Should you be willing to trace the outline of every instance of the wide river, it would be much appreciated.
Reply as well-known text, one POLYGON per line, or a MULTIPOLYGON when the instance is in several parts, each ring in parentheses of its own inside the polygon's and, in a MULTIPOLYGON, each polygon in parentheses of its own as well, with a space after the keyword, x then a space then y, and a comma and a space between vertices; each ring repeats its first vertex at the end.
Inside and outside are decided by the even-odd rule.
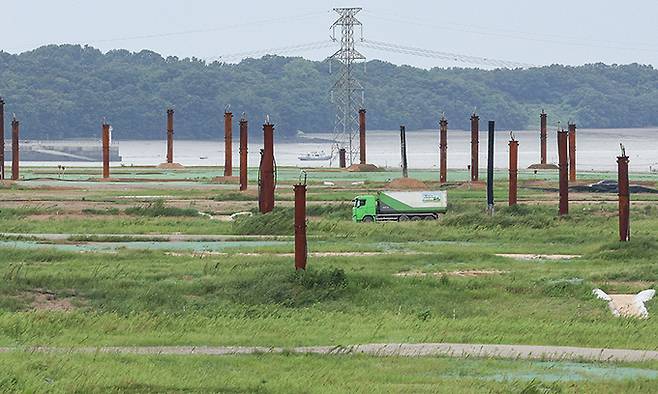
MULTIPOLYGON (((658 128, 640 129, 577 129, 577 164, 579 170, 616 170, 616 157, 620 152, 620 143, 624 144, 629 157, 631 170, 637 172, 658 171, 658 128)), ((174 161, 186 165, 224 165, 224 140, 204 141, 176 140, 174 144, 174 161)), ((437 130, 407 131, 408 164, 410 168, 437 168, 439 157, 438 151, 439 137, 437 130)), ((400 142, 399 131, 387 131, 369 130, 367 136, 367 161, 378 166, 400 167, 400 142)), ((123 165, 155 165, 165 161, 165 141, 152 141, 122 140, 118 142, 123 165)), ((299 154, 315 151, 331 152, 331 143, 315 142, 311 143, 277 142, 275 133, 275 155, 278 166, 329 167, 329 161, 302 162, 298 158, 299 154)), ((452 169, 466 169, 470 162, 470 131, 448 130, 448 167, 452 169)), ((519 164, 522 169, 539 161, 539 131, 519 131, 514 134, 519 143, 519 164)), ((495 167, 507 169, 509 132, 497 131, 495 137, 495 167)), ((259 134, 252 134, 249 146, 249 166, 257 166, 259 162, 259 151, 262 147, 262 139, 259 134)), ((556 131, 548 131, 548 162, 557 163, 556 131)), ((480 168, 486 167, 487 132, 480 132, 480 168)), ((237 134, 234 130, 234 143, 233 154, 234 166, 238 166, 239 160, 237 134)), ((331 134, 308 134, 306 136, 329 139, 331 134)), ((100 163, 66 163, 73 166, 86 165, 95 165, 100 163)), ((33 165, 53 165, 65 163, 29 163, 33 165)))

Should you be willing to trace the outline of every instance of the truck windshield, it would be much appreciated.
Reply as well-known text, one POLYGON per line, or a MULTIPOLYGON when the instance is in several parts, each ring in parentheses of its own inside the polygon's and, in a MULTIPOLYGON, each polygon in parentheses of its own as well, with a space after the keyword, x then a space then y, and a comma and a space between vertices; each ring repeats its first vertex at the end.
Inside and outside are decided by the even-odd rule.
POLYGON ((355 199, 354 202, 354 207, 357 208, 358 208, 365 205, 365 200, 359 199, 355 199))

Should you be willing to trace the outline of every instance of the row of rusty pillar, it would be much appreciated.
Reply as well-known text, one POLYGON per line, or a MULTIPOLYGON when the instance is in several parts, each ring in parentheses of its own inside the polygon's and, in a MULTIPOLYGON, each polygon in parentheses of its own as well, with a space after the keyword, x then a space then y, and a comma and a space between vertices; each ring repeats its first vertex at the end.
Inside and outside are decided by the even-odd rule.
MULTIPOLYGON (((274 153, 274 125, 268 121, 263 125, 264 141, 264 146, 261 152, 261 161, 259 171, 259 209, 261 213, 271 212, 274 207, 275 174, 274 153)), ((248 121, 244 113, 239 121, 240 141, 240 165, 239 182, 241 192, 248 188, 248 121)), ((233 129, 233 113, 227 110, 224 114, 224 131, 225 151, 224 176, 229 177, 233 176, 232 159, 233 129)), ((167 112, 167 163, 173 163, 174 110, 170 108, 167 112)), ((104 169, 103 174, 105 178, 109 177, 109 139, 105 139, 105 124, 103 134, 104 169), (104 155, 107 149, 107 157, 104 155)))
MULTIPOLYGON (((11 180, 18 180, 20 173, 19 144, 19 137, 20 123, 14 115, 11 122, 12 130, 12 173, 11 180)), ((0 100, 0 173, 0 179, 2 180, 6 179, 5 170, 5 159, 4 155, 5 143, 4 138, 5 134, 4 123, 4 108, 5 102, 1 97, 0 100)))

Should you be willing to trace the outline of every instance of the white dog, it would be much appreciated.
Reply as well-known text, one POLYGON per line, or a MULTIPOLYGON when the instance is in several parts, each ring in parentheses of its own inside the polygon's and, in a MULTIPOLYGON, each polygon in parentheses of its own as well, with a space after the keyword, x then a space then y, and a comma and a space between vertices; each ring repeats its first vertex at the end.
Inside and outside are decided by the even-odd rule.
POLYGON ((652 299, 656 292, 654 289, 645 290, 635 295, 624 295, 626 294, 609 295, 597 288, 593 290, 593 294, 598 298, 609 302, 608 306, 615 316, 646 318, 648 317, 648 312, 644 304, 646 302, 652 299))

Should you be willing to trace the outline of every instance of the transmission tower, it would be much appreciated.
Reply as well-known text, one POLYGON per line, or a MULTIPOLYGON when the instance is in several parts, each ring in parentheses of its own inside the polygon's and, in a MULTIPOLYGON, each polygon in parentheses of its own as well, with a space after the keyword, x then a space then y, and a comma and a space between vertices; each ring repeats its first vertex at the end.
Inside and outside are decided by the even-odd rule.
POLYGON ((353 76, 353 68, 357 62, 364 61, 365 57, 355 49, 354 29, 358 26, 360 30, 360 39, 363 40, 363 32, 362 23, 355 17, 363 8, 333 8, 339 14, 339 18, 332 24, 332 40, 337 42, 336 29, 340 28, 340 49, 329 58, 340 62, 340 69, 335 82, 331 90, 331 101, 336 105, 336 114, 334 130, 332 153, 336 152, 341 148, 345 148, 349 155, 350 165, 358 157, 359 149, 359 144, 355 142, 358 137, 358 111, 364 106, 364 90, 362 84, 353 76))

